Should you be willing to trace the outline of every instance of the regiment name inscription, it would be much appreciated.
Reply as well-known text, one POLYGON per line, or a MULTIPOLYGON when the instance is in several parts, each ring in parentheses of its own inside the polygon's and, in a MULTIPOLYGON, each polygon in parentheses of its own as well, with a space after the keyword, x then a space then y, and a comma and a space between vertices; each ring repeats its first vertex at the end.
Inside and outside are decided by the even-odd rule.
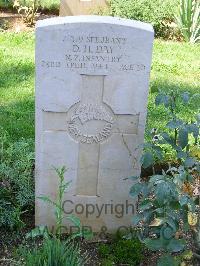
POLYGON ((94 36, 84 36, 66 35, 62 41, 66 47, 66 52, 64 56, 63 62, 56 60, 48 61, 42 60, 41 67, 48 68, 59 68, 63 67, 72 71, 77 70, 93 71, 98 70, 108 71, 117 69, 119 71, 126 72, 145 73, 146 69, 145 65, 139 62, 133 62, 129 57, 129 55, 124 52, 130 44, 129 44, 127 39, 122 37, 94 36))

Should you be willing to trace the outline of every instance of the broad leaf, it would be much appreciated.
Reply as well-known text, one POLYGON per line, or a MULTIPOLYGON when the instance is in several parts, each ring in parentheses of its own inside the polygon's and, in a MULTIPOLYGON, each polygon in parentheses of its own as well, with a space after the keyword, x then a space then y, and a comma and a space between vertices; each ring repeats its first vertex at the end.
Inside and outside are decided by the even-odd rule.
POLYGON ((148 223, 152 220, 154 211, 150 209, 151 210, 145 210, 143 213, 143 218, 145 223, 148 223))
POLYGON ((181 152, 177 152, 177 158, 180 159, 186 159, 187 155, 187 153, 183 151, 179 151, 181 152))
POLYGON ((179 266, 178 265, 176 262, 174 257, 170 255, 164 255, 166 256, 162 256, 161 259, 160 257, 157 263, 157 266, 170 266, 168 265, 173 266, 177 266, 175 265, 179 266))
POLYGON ((160 93, 156 96, 155 103, 157 105, 159 105, 164 104, 166 108, 169 104, 169 96, 161 93, 160 93))
POLYGON ((164 208, 158 208, 154 210, 156 211, 155 212, 159 214, 163 214, 164 212, 164 208))
POLYGON ((180 120, 172 120, 168 122, 166 126, 167 128, 174 129, 178 128, 184 123, 180 120))
POLYGON ((152 153, 148 152, 144 153, 141 159, 141 163, 144 168, 147 168, 153 164, 154 160, 152 153))
POLYGON ((147 199, 148 200, 143 201, 139 206, 139 208, 141 211, 150 209, 150 207, 151 209, 153 205, 151 201, 147 199))
POLYGON ((139 214, 133 216, 135 217, 132 218, 132 222, 134 226, 138 225, 138 223, 142 220, 143 216, 140 212, 139 214))
POLYGON ((185 240, 181 239, 179 240, 175 239, 171 239, 169 245, 167 246, 167 250, 170 252, 177 252, 181 251, 185 248, 186 242, 185 240))
POLYGON ((155 192, 156 198, 160 204, 164 204, 168 203, 168 202, 173 200, 173 198, 177 196, 176 187, 175 187, 173 182, 168 181, 166 182, 158 183, 155 189, 155 192))
POLYGON ((196 212, 197 208, 197 206, 193 200, 194 199, 188 198, 188 207, 189 211, 194 212, 196 212))
POLYGON ((189 132, 193 134, 194 138, 197 138, 199 135, 199 127, 195 124, 191 124, 189 125, 188 126, 189 132))
POLYGON ((164 239, 169 240, 173 237, 174 233, 174 231, 171 227, 167 226, 168 227, 164 228, 163 232, 162 230, 163 237, 164 239))
POLYGON ((149 181, 151 183, 155 183, 156 184, 160 182, 158 181, 164 181, 164 179, 165 179, 163 175, 155 175, 151 177, 149 181))
POLYGON ((174 232, 176 232, 178 228, 178 222, 174 221, 175 216, 174 218, 173 216, 173 219, 169 217, 167 218, 166 219, 166 223, 172 228, 174 232))
POLYGON ((143 187, 143 184, 139 183, 137 183, 133 185, 130 190, 130 195, 134 198, 138 196, 141 191, 143 187))
POLYGON ((181 128, 179 129, 179 133, 178 138, 179 144, 183 150, 188 144, 188 129, 187 131, 186 127, 181 128))
POLYGON ((188 202, 188 196, 186 195, 182 195, 184 196, 181 196, 179 201, 181 206, 183 206, 187 204, 188 202))
POLYGON ((182 99, 184 103, 188 103, 190 99, 190 93, 188 92, 184 92, 182 95, 182 99))
POLYGON ((162 133, 161 135, 166 142, 171 145, 174 146, 174 142, 173 138, 170 137, 169 134, 166 133, 162 133))
POLYGON ((190 157, 186 158, 185 162, 184 162, 186 167, 193 167, 195 165, 196 161, 194 158, 190 157))
POLYGON ((143 195, 143 197, 147 197, 150 192, 150 190, 148 184, 149 183, 145 183, 144 182, 143 187, 141 191, 143 195))
POLYGON ((161 239, 153 239, 147 238, 143 241, 146 246, 151 250, 156 251, 154 250, 159 250, 163 248, 163 243, 161 239))

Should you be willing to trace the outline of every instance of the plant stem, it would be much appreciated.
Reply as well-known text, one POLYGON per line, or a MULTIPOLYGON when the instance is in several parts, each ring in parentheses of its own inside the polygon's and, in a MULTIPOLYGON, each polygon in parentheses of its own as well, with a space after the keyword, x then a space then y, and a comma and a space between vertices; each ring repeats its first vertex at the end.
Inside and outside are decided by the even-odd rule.
POLYGON ((152 165, 153 175, 155 175, 155 169, 154 164, 152 165))
POLYGON ((177 128, 176 127, 174 134, 175 132, 174 137, 174 144, 176 145, 177 144, 178 132, 177 128))
POLYGON ((194 256, 199 260, 200 260, 200 255, 196 253, 193 253, 194 256))

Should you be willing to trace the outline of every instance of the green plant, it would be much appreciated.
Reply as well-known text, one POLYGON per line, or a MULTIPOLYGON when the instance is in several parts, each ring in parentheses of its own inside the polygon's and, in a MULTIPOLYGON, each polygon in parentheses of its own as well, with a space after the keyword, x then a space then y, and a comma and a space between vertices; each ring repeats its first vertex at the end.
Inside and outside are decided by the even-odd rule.
POLYGON ((177 23, 184 37, 185 41, 192 43, 194 43, 199 42, 200 38, 200 1, 198 0, 180 0, 180 3, 178 15, 176 17, 177 23))
POLYGON ((109 258, 102 259, 101 264, 101 266, 113 266, 114 264, 112 258, 113 257, 109 258))
POLYGON ((27 211, 28 206, 32 206, 34 201, 33 169, 33 165, 34 155, 32 151, 32 147, 33 145, 32 141, 26 141, 23 139, 19 141, 14 143, 10 143, 10 139, 8 135, 4 130, 0 128, 0 226, 7 226, 11 228, 18 228, 24 225, 21 219, 21 216, 23 212, 27 211))
POLYGON ((7 8, 12 7, 12 2, 11 4, 12 0, 0 0, 0 7, 3 8, 7 8))
POLYGON ((62 231, 62 227, 63 219, 65 218, 64 214, 63 205, 63 197, 66 190, 69 186, 70 182, 65 182, 64 177, 65 171, 66 173, 66 169, 67 168, 63 167, 60 169, 55 168, 55 170, 59 178, 58 196, 56 202, 53 202, 50 198, 46 196, 42 196, 38 197, 40 199, 54 206, 55 210, 56 223, 55 227, 55 231, 59 238, 61 237, 62 231))
POLYGON ((84 266, 87 261, 87 255, 85 254, 81 254, 80 251, 79 245, 74 243, 70 241, 63 242, 58 239, 54 238, 52 239, 46 239, 42 245, 41 247, 37 247, 32 250, 23 247, 19 248, 18 253, 17 251, 20 260, 22 256, 24 262, 23 266, 57 266, 55 265, 64 266, 84 266))
MULTIPOLYGON (((165 256, 160 258, 158 265, 166 265, 167 260, 169 265, 177 265, 178 258, 171 257, 171 253, 182 251, 186 246, 185 233, 192 230, 198 239, 200 229, 199 226, 199 214, 200 208, 199 204, 200 192, 200 182, 199 177, 200 169, 199 154, 200 148, 199 143, 200 137, 199 133, 200 123, 200 115, 196 115, 196 121, 184 121, 176 114, 178 103, 182 102, 182 108, 189 103, 192 98, 188 92, 181 94, 174 90, 166 94, 160 92, 156 98, 156 105, 165 105, 169 119, 166 125, 166 131, 159 134, 154 130, 153 133, 153 143, 145 144, 145 149, 141 161, 143 167, 153 166, 158 154, 163 154, 165 145, 170 145, 176 155, 177 161, 174 167, 170 163, 167 171, 162 170, 162 174, 157 175, 154 173, 147 182, 143 182, 139 181, 139 177, 131 177, 136 183, 131 187, 130 195, 135 198, 139 195, 139 201, 138 214, 134 216, 133 221, 134 226, 137 226, 140 232, 139 237, 142 242, 151 250, 161 250, 165 252, 165 256)), ((197 250, 199 250, 199 242, 196 242, 197 250)))
POLYGON ((25 5, 25 6, 20 3, 20 0, 14 0, 13 7, 14 8, 16 8, 18 13, 21 15, 25 23, 26 23, 31 26, 34 25, 36 16, 37 15, 38 7, 38 0, 31 0, 31 4, 28 6, 25 5))
MULTIPOLYGON (((38 6, 39 10, 43 10, 53 12, 58 14, 59 10, 60 0, 38 0, 38 6)), ((13 8, 13 4, 14 0, 0 0, 0 8, 13 8)), ((19 0, 19 3, 23 6, 25 6, 30 7, 32 4, 32 0, 19 0)))
POLYGON ((98 248, 99 253, 101 257, 103 260, 103 265, 112 265, 112 263, 119 264, 126 264, 134 266, 139 264, 143 258, 142 252, 143 246, 138 239, 132 238, 134 239, 132 239, 115 238, 113 242, 110 244, 100 244, 98 248))
POLYGON ((178 6, 178 0, 167 0, 163 1, 159 0, 130 0, 111 0, 110 3, 111 14, 114 16, 118 16, 142 21, 147 22, 152 24, 155 30, 156 36, 161 37, 165 37, 167 38, 174 34, 174 27, 172 27, 174 19, 174 11, 178 6))
POLYGON ((55 211, 54 210, 56 220, 55 229, 55 235, 54 232, 50 233, 48 229, 43 225, 38 227, 34 229, 28 234, 27 233, 27 237, 36 237, 40 235, 41 235, 47 238, 52 234, 60 239, 62 234, 63 224, 64 219, 66 219, 72 222, 78 229, 78 231, 72 234, 71 239, 77 237, 91 238, 93 235, 91 231, 90 230, 83 227, 79 218, 73 215, 66 216, 63 208, 64 196, 65 193, 69 186, 71 182, 65 182, 64 177, 65 171, 66 173, 66 168, 64 167, 60 167, 62 168, 54 168, 56 172, 59 179, 58 194, 57 198, 55 202, 51 200, 48 196, 42 196, 38 197, 38 198, 54 207, 55 211))
POLYGON ((106 244, 100 244, 98 248, 99 254, 102 256, 100 257, 106 258, 108 255, 109 257, 109 255, 111 251, 110 246, 106 244))

